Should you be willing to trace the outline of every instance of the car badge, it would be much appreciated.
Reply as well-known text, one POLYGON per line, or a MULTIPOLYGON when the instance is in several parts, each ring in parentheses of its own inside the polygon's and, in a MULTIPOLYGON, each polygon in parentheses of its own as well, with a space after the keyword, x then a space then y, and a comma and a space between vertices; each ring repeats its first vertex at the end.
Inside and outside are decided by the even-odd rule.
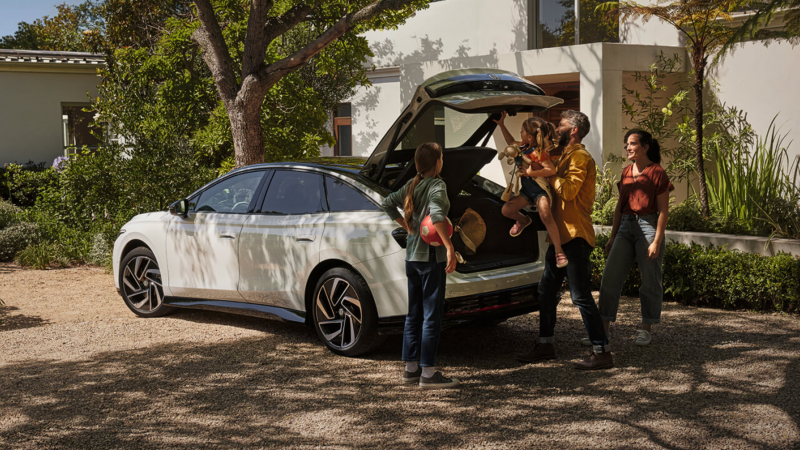
POLYGON ((493 74, 488 74, 489 77, 495 80, 499 80, 501 79, 497 76, 493 74))

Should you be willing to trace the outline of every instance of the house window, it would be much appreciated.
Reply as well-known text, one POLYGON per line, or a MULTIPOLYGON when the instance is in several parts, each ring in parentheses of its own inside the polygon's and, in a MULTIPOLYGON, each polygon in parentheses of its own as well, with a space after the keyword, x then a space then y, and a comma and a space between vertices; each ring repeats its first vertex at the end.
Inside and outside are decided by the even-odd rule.
POLYGON ((567 46, 577 44, 585 44, 599 42, 619 42, 619 20, 606 18, 604 14, 595 10, 605 0, 529 0, 530 23, 537 25, 529 30, 530 35, 529 44, 530 48, 534 49, 567 46), (578 5, 580 18, 577 31, 575 25, 575 12, 578 5))
POLYGON ((84 146, 95 149, 101 144, 101 140, 97 136, 102 135, 102 127, 94 126, 93 121, 94 112, 90 111, 83 111, 91 106, 88 104, 62 104, 62 129, 65 155, 75 151, 84 146))
POLYGON ((352 108, 350 103, 342 103, 334 113, 334 133, 336 141, 334 148, 334 156, 352 156, 352 108))

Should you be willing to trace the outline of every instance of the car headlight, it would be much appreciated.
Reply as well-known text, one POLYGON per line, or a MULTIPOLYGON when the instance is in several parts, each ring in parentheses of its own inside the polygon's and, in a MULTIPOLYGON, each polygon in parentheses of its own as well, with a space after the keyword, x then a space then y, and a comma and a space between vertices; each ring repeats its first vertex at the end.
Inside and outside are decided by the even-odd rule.
POLYGON ((126 231, 125 229, 121 229, 119 233, 118 232, 118 237, 124 234, 126 231))

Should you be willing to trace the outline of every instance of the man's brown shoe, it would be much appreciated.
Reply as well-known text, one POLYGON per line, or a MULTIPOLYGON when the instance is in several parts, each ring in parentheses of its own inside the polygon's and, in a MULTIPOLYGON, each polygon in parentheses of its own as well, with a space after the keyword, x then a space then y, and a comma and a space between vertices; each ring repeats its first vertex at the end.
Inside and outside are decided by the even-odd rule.
POLYGON ((546 360, 551 360, 556 358, 553 344, 547 343, 543 344, 541 343, 537 343, 532 351, 518 356, 517 360, 525 363, 529 363, 546 360))
POLYGON ((592 353, 590 356, 579 362, 574 362, 574 368, 581 370, 593 370, 608 369, 613 367, 613 360, 611 352, 606 352, 602 353, 592 353))

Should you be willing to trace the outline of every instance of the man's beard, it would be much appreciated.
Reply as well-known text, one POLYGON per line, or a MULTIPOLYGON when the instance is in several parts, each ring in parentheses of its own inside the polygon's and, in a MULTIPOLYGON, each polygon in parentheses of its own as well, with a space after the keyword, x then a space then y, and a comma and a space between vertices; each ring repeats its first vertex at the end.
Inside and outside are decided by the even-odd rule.
POLYGON ((559 146, 564 147, 569 143, 570 137, 571 127, 570 129, 562 131, 559 135, 559 146))

